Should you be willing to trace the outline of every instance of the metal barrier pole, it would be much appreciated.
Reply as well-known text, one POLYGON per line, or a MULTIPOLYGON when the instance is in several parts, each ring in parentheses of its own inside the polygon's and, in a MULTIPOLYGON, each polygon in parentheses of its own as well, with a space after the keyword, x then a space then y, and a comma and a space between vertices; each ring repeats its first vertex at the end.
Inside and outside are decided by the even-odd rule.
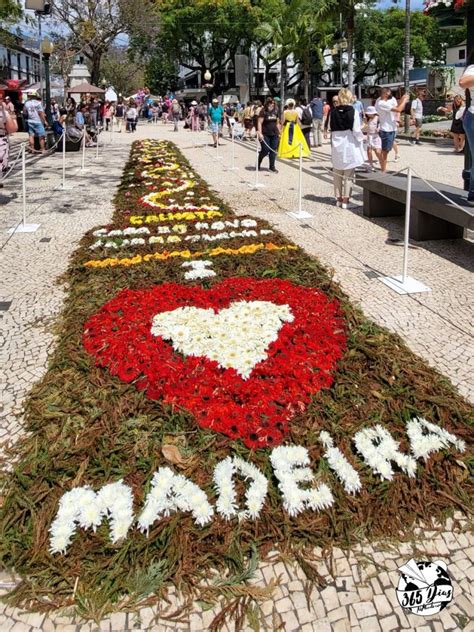
POLYGON ((100 159, 99 158, 99 142, 100 134, 100 130, 97 126, 96 131, 96 160, 100 159))
POLYGON ((62 136, 62 180, 60 184, 54 190, 68 190, 74 188, 74 185, 66 183, 66 139, 67 141, 66 134, 66 130, 64 130, 62 136))
POLYGON ((297 211, 293 212, 286 213, 296 219, 308 219, 313 217, 313 215, 302 209, 302 188, 303 166, 303 146, 301 142, 299 145, 299 164, 298 187, 298 207, 297 211))
POLYGON ((22 148, 21 160, 22 166, 22 219, 21 223, 17 226, 15 226, 8 230, 8 234, 19 233, 28 233, 35 232, 39 228, 40 224, 27 224, 26 221, 27 201, 26 180, 26 142, 22 148))
POLYGON ((388 276, 384 277, 378 277, 383 283, 399 294, 410 294, 431 291, 430 288, 413 278, 408 276, 408 259, 409 237, 411 206, 412 186, 412 169, 408 166, 407 177, 406 202, 404 233, 403 256, 403 268, 402 275, 392 277, 388 276))
POLYGON ((234 126, 232 126, 231 131, 231 163, 230 167, 224 167, 225 172, 226 171, 237 171, 240 169, 239 168, 235 166, 235 141, 234 130, 234 126))
POLYGON ((265 184, 259 183, 259 165, 258 163, 260 147, 261 147, 259 139, 257 137, 256 142, 256 151, 255 174, 255 182, 254 184, 250 184, 248 185, 250 189, 254 190, 258 190, 260 188, 264 188, 265 184))
POLYGON ((22 222, 22 228, 24 229, 26 225, 26 145, 24 145, 22 151, 22 207, 23 211, 22 216, 23 217, 22 222))
POLYGON ((82 152, 81 167, 80 172, 83 173, 86 171, 85 164, 86 142, 86 132, 84 128, 83 132, 82 143, 82 152))
POLYGON ((412 181, 412 174, 411 167, 408 167, 407 178, 406 205, 404 235, 403 265, 402 279, 402 283, 405 284, 408 274, 408 265, 409 233, 410 225, 411 203, 412 181))

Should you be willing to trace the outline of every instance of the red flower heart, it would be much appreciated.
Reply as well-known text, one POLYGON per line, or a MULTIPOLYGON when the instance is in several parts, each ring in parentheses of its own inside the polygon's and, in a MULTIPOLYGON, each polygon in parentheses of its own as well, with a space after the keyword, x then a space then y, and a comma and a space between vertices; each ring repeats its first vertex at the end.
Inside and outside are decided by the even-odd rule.
POLYGON ((298 412, 305 410, 311 396, 321 389, 330 387, 333 381, 332 372, 345 347, 344 325, 337 300, 330 301, 320 290, 296 285, 282 279, 262 280, 247 278, 229 278, 207 290, 197 286, 183 286, 172 282, 144 290, 123 290, 85 323, 83 340, 86 350, 95 356, 97 365, 107 367, 112 374, 146 392, 148 397, 177 405, 192 412, 201 427, 211 428, 234 439, 241 438, 248 447, 259 448, 279 444, 287 433, 289 420, 298 412), (257 301, 271 301, 277 305, 288 305, 294 317, 293 323, 283 323, 276 340, 269 345, 266 359, 255 366, 248 379, 243 379, 234 368, 222 369, 216 362, 204 357, 184 356, 174 351, 172 343, 150 333, 154 315, 186 306, 208 309, 212 308, 216 313, 237 301, 257 301))

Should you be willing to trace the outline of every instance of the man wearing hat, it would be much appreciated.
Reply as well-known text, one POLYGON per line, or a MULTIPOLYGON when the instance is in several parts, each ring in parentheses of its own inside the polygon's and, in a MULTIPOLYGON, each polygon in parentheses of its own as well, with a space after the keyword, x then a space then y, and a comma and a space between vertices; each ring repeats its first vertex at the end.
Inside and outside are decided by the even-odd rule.
POLYGON ((30 151, 35 152, 34 145, 34 141, 35 135, 39 137, 41 154, 45 151, 45 139, 46 135, 45 126, 47 122, 46 116, 42 105, 40 96, 36 90, 30 90, 27 94, 27 100, 24 104, 23 110, 23 114, 28 126, 29 142, 29 147, 30 151))
POLYGON ((224 111, 217 98, 214 98, 209 108, 208 112, 208 116, 214 144, 214 147, 217 147, 220 129, 221 128, 224 115, 224 111))

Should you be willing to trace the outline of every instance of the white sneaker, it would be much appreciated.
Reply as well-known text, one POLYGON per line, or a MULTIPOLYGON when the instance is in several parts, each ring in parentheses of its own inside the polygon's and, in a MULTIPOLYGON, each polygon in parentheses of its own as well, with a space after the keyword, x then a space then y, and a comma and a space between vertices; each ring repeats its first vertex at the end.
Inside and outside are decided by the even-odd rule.
POLYGON ((394 162, 399 162, 400 158, 398 155, 394 158, 394 162))

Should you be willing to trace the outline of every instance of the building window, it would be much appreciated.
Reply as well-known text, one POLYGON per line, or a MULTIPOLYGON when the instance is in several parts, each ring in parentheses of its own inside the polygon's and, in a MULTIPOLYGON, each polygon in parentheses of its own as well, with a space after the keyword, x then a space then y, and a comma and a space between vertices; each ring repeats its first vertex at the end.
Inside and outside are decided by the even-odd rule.
POLYGON ((466 48, 465 50, 464 48, 459 50, 459 60, 465 60, 466 58, 466 48))

